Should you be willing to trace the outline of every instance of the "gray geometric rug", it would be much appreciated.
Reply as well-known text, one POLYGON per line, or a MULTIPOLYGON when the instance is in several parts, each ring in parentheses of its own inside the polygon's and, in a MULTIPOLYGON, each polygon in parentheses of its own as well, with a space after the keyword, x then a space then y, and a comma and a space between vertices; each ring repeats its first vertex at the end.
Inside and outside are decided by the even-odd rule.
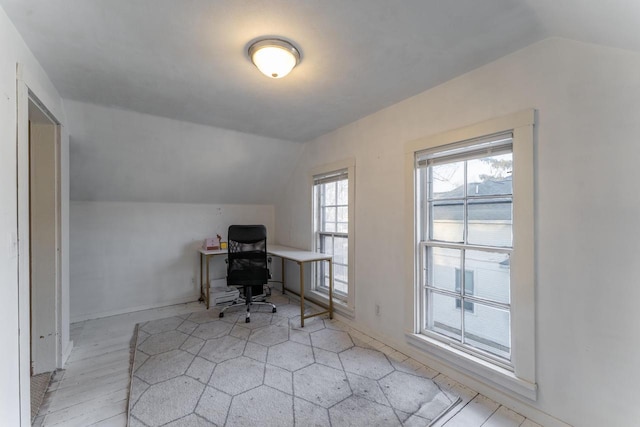
POLYGON ((277 306, 277 313, 272 314, 268 306, 252 312, 251 323, 244 323, 244 311, 228 311, 221 320, 216 309, 138 324, 129 406, 129 426, 241 426, 302 426, 429 426, 459 401, 459 397, 426 378, 434 371, 385 346, 388 355, 373 348, 380 343, 338 321, 318 317, 307 320, 304 328, 299 327, 299 305, 282 296, 276 296, 271 299, 277 306))
POLYGON ((31 375, 30 382, 31 410, 31 424, 34 421, 38 413, 51 380, 53 372, 47 372, 32 376, 31 375))

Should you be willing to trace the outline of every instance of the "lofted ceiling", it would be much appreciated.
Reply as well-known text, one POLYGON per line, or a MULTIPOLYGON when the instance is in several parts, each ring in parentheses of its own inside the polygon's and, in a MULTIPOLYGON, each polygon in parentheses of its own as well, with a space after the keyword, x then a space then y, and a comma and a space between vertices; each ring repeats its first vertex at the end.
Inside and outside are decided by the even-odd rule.
POLYGON ((640 0, 621 0, 305 0, 0 0, 2 6, 61 94, 65 98, 292 141, 307 141, 545 38, 557 36, 640 51, 640 0), (249 43, 262 36, 278 36, 294 42, 302 51, 302 62, 287 78, 276 80, 266 78, 250 63, 246 51, 249 43))

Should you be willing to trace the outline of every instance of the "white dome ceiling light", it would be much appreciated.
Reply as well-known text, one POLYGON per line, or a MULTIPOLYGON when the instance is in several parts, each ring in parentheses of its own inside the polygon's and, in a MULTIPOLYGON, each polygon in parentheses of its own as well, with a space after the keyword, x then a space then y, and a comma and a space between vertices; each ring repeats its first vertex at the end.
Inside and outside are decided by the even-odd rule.
POLYGON ((247 51, 252 61, 261 72, 268 77, 278 79, 286 76, 300 61, 300 53, 298 49, 290 43, 284 40, 278 39, 261 39, 252 44, 247 51))

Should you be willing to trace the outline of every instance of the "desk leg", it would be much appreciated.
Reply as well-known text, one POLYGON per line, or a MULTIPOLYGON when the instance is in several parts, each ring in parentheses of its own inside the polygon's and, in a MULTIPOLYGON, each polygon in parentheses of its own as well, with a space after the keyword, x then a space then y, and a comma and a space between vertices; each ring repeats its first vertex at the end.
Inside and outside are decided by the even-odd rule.
POLYGON ((200 302, 204 302, 204 288, 203 269, 203 254, 200 254, 200 297, 198 301, 200 302))
POLYGON ((282 288, 282 293, 284 296, 285 292, 285 259, 283 258, 281 258, 281 270, 282 288))
POLYGON ((209 309, 210 305, 210 280, 209 263, 210 265, 209 255, 205 255, 206 269, 206 279, 207 277, 206 284, 206 306, 207 310, 209 309))
POLYGON ((297 264, 299 265, 300 275, 300 299, 301 323, 301 327, 304 327, 304 263, 300 262, 297 264))
POLYGON ((330 283, 329 284, 329 318, 333 320, 333 264, 332 260, 329 260, 330 283))

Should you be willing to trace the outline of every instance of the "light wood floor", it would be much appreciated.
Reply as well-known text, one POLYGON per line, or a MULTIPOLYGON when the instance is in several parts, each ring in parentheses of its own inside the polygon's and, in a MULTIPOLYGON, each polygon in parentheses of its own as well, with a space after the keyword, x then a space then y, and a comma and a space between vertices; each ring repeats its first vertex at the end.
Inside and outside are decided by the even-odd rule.
MULTIPOLYGON (((71 338, 74 342, 74 347, 64 370, 55 374, 46 394, 38 415, 33 426, 127 426, 127 401, 129 390, 129 370, 134 326, 138 323, 196 311, 204 309, 202 304, 188 303, 71 324, 71 338)), ((435 377, 434 381, 451 386, 462 398, 462 402, 436 423, 437 427, 477 426, 488 427, 540 427, 539 425, 458 383, 441 374, 435 377)))

